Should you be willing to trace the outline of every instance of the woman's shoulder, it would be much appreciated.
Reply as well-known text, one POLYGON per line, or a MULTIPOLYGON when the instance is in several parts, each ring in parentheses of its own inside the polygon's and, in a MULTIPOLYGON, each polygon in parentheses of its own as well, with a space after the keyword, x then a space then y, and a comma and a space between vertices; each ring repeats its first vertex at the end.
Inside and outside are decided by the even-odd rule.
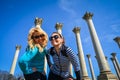
POLYGON ((43 53, 48 54, 49 50, 50 49, 44 48, 43 51, 43 53))
POLYGON ((72 48, 71 47, 64 44, 62 47, 62 49, 67 50, 72 50, 72 48))

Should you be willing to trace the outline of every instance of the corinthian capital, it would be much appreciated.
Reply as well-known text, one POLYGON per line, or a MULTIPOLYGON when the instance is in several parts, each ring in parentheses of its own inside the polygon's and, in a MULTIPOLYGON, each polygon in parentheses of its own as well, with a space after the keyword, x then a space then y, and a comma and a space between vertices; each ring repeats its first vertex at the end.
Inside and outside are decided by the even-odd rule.
POLYGON ((93 14, 89 12, 86 12, 84 16, 83 15, 83 19, 87 20, 88 19, 92 19, 93 14))
POLYGON ((34 22, 36 26, 37 25, 41 25, 42 23, 42 18, 40 18, 36 17, 34 22))

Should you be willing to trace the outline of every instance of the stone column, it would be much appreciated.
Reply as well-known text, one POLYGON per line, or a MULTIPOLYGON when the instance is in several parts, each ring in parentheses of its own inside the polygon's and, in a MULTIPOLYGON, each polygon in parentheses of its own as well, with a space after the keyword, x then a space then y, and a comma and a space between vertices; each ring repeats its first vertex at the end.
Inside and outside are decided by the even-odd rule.
POLYGON ((16 47, 16 51, 14 56, 12 65, 10 70, 10 74, 14 75, 15 67, 16 67, 16 63, 18 58, 19 52, 21 48, 22 47, 17 45, 16 47))
POLYGON ((117 37, 113 39, 118 45, 120 49, 120 37, 117 37))
MULTIPOLYGON (((55 26, 56 29, 58 33, 60 33, 62 36, 62 28, 63 24, 57 22, 55 26)), ((70 73, 73 77, 73 70, 71 62, 70 65, 70 73)))
POLYGON ((4 76, 4 79, 1 79, 0 77, 0 80, 16 80, 16 78, 11 74, 7 75, 9 76, 4 76))
POLYGON ((98 64, 99 70, 100 72, 100 64, 98 60, 97 56, 95 56, 96 59, 98 64))
MULTIPOLYGON (((42 22, 42 18, 40 18, 36 17, 34 23, 35 23, 35 27, 40 28, 41 28, 42 22)), ((47 64, 46 55, 44 61, 45 61, 44 66, 44 71, 47 75, 47 64)))
POLYGON ((115 60, 115 62, 119 72, 120 74, 120 65, 116 56, 116 53, 111 53, 112 56, 115 60))
POLYGON ((92 64, 91 57, 90 59, 90 54, 89 54, 87 55, 86 55, 88 59, 89 64, 92 77, 92 80, 96 80, 95 74, 94 71, 92 64))
POLYGON ((70 75, 73 76, 73 67, 71 63, 70 64, 70 69, 69 67, 70 73, 70 75))
POLYGON ((57 22, 55 26, 56 29, 58 33, 62 34, 62 27, 63 25, 62 24, 57 22))
POLYGON ((106 62, 107 60, 107 64, 110 68, 107 56, 105 56, 106 62))
POLYGON ((44 71, 47 75, 47 60, 45 55, 44 62, 45 60, 44 67, 44 71))
POLYGON ((116 64, 115 59, 116 58, 110 58, 114 66, 116 72, 119 80, 120 80, 120 73, 116 64))
POLYGON ((96 55, 96 56, 98 60, 96 61, 99 61, 98 64, 99 62, 100 74, 98 77, 98 80, 108 80, 112 79, 116 80, 116 76, 112 74, 109 67, 105 58, 105 56, 102 49, 101 45, 96 32, 92 19, 93 14, 89 13, 85 12, 87 13, 83 16, 83 19, 85 19, 88 25, 88 26, 90 33, 92 41, 96 55))
POLYGON ((40 28, 41 28, 42 20, 42 18, 40 18, 36 17, 34 23, 35 23, 35 27, 40 28))
POLYGON ((84 57, 83 48, 82 50, 82 45, 80 37, 80 28, 79 27, 75 27, 73 30, 73 31, 75 34, 76 35, 76 39, 78 51, 79 60, 81 69, 81 72, 82 76, 81 74, 82 80, 90 80, 90 77, 89 79, 88 74, 85 61, 84 57))

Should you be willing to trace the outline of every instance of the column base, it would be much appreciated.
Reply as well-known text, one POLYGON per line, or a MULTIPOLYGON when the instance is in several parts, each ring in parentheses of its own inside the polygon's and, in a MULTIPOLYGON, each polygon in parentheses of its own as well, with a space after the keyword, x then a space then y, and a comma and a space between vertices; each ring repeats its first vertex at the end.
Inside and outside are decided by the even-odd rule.
POLYGON ((11 73, 10 75, 9 73, 8 78, 7 80, 15 80, 15 78, 11 73))
POLYGON ((100 72, 100 74, 97 78, 99 79, 97 80, 118 80, 117 76, 112 73, 110 72, 112 71, 102 71, 104 72, 100 72))
POLYGON ((87 76, 83 76, 82 79, 83 80, 92 80, 87 76))

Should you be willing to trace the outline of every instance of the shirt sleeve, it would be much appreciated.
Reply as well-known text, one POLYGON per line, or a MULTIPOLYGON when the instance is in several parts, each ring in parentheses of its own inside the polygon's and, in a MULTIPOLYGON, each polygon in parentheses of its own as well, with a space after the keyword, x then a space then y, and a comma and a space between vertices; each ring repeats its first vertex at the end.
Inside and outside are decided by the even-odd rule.
POLYGON ((20 61, 29 61, 37 54, 38 50, 38 48, 36 46, 35 48, 27 50, 22 56, 21 55, 20 61))
POLYGON ((72 64, 75 71, 79 71, 80 70, 80 66, 78 57, 69 46, 66 51, 67 54, 72 64))
POLYGON ((37 54, 38 50, 38 48, 36 47, 32 49, 27 49, 25 53, 21 56, 18 63, 19 63, 19 65, 20 69, 24 72, 22 73, 26 73, 27 72, 28 62, 29 61, 37 54))

